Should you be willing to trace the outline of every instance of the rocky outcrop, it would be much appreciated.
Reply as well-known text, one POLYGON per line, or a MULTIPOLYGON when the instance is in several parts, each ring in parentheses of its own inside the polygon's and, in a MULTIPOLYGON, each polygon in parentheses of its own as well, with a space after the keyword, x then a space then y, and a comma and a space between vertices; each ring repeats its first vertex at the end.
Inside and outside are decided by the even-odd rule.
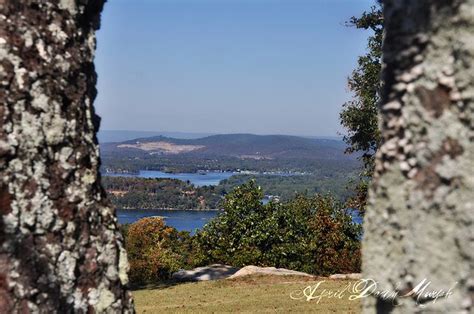
POLYGON ((95 31, 98 27, 103 0, 75 0, 41 1, 6 0, 0 2, 0 275, 0 313, 16 313, 39 312, 44 313, 133 312, 131 296, 126 287, 128 263, 116 222, 114 211, 105 198, 105 193, 100 185, 99 168, 99 153, 96 136, 100 119, 94 112, 93 103, 96 93, 96 75, 93 62, 95 47, 95 31))
POLYGON ((231 266, 219 264, 215 264, 208 266, 195 268, 191 270, 181 270, 177 272, 172 275, 172 279, 179 281, 203 281, 223 279, 227 278, 237 272, 239 268, 235 268, 231 266))
MULTIPOLYGON (((282 268, 268 267, 261 267, 250 265, 239 269, 231 266, 220 264, 215 264, 203 267, 199 267, 191 270, 180 270, 172 275, 172 279, 178 281, 204 281, 224 279, 233 279, 253 275, 262 275, 283 276, 288 275, 293 276, 316 277, 316 276, 306 273, 282 268)), ((361 273, 353 273, 349 274, 334 274, 329 276, 328 279, 341 280, 357 280, 362 278, 361 273)))
POLYGON ((314 277, 314 276, 306 273, 280 268, 270 267, 246 266, 241 269, 226 265, 218 264, 214 264, 212 265, 203 267, 199 267, 191 270, 180 270, 172 275, 172 279, 179 281, 203 281, 223 279, 232 279, 250 275, 288 275, 299 276, 314 277))
POLYGON ((242 268, 230 277, 228 278, 231 279, 251 275, 275 275, 280 276, 285 275, 300 276, 311 277, 315 276, 302 272, 295 271, 282 268, 268 267, 261 267, 250 265, 251 266, 246 266, 242 268))

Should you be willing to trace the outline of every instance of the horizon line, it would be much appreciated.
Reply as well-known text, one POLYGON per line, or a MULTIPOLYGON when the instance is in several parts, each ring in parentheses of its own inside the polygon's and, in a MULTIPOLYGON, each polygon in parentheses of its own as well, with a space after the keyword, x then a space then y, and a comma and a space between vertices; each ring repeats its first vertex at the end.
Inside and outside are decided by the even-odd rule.
POLYGON ((137 130, 115 129, 99 129, 98 132, 104 131, 127 132, 135 132, 158 133, 180 133, 185 134, 206 135, 210 136, 215 135, 230 135, 241 134, 258 135, 262 136, 279 135, 289 136, 306 137, 319 137, 334 138, 338 138, 343 139, 344 135, 308 135, 296 134, 274 133, 265 133, 243 132, 210 132, 202 131, 204 132, 194 131, 165 131, 143 130, 137 130))

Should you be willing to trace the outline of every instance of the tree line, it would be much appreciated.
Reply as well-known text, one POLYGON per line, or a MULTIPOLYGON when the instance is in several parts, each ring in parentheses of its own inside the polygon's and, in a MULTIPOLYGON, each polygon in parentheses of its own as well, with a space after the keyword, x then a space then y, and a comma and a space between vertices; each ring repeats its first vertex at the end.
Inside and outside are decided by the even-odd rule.
POLYGON ((104 176, 102 183, 107 192, 109 199, 116 208, 125 209, 159 209, 166 208, 187 210, 192 209, 199 210, 219 208, 223 195, 223 190, 212 186, 196 187, 190 183, 175 179, 169 179, 161 178, 157 179, 149 178, 117 177, 112 177, 104 176))

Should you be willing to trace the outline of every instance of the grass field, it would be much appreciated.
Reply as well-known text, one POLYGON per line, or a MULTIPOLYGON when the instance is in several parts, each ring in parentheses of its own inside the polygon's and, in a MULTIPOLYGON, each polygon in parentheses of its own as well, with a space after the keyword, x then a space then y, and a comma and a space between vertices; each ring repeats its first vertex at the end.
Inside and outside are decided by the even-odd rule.
POLYGON ((329 280, 325 278, 315 279, 311 278, 287 276, 249 276, 231 280, 223 280, 193 283, 171 284, 133 291, 137 313, 224 313, 228 312, 249 313, 354 313, 360 313, 360 303, 356 301, 349 301, 346 292, 343 298, 334 298, 324 297, 319 301, 315 299, 309 301, 292 299, 289 295, 297 291, 301 291, 308 286, 314 287, 320 280, 326 280, 317 289, 315 295, 319 295, 324 289, 336 292, 352 282, 345 280, 329 280))

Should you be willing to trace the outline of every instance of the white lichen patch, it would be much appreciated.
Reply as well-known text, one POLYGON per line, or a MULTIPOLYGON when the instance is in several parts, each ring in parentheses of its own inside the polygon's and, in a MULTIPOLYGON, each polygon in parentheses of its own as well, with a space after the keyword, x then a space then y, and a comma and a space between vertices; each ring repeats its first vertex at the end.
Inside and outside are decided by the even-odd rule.
POLYGON ((71 15, 75 15, 77 11, 76 1, 72 0, 60 0, 58 4, 60 9, 67 10, 71 15))
MULTIPOLYGON (((59 153, 57 153, 56 159, 60 161, 60 164, 62 168, 68 170, 68 169, 72 169, 73 167, 68 161, 68 160, 73 153, 73 148, 67 146, 62 148, 61 149, 59 153)), ((68 174, 66 173, 65 173, 66 175, 68 174)))
POLYGON ((89 303, 94 309, 97 313, 102 313, 108 309, 115 301, 115 296, 110 290, 106 288, 104 284, 103 283, 96 289, 92 289, 89 293, 89 303))
POLYGON ((72 297, 72 301, 74 304, 74 309, 77 311, 87 312, 87 301, 84 297, 83 293, 81 291, 77 290, 76 290, 73 295, 72 297))
POLYGON ((56 260, 62 250, 61 246, 55 243, 47 243, 45 246, 45 247, 48 251, 54 258, 54 260, 56 260))
POLYGON ((120 280, 123 285, 127 285, 129 281, 128 276, 128 272, 130 267, 128 261, 127 255, 125 250, 121 245, 119 253, 119 267, 118 265, 119 271, 119 276, 120 280))
POLYGON ((54 57, 55 65, 61 69, 64 72, 68 71, 70 67, 70 63, 66 61, 65 60, 63 56, 58 54, 54 57))
POLYGON ((0 60, 7 60, 13 65, 14 69, 15 77, 15 81, 20 89, 24 87, 24 80, 23 76, 26 72, 26 70, 20 66, 21 62, 21 59, 16 55, 10 51, 8 45, 7 47, 7 42, 3 37, 1 38, 0 39, 0 60))
POLYGON ((33 44, 33 38, 32 33, 31 31, 27 31, 22 35, 23 41, 24 39, 25 47, 27 48, 31 47, 33 44))
POLYGON ((9 233, 14 233, 17 229, 19 225, 19 220, 18 215, 19 217, 19 212, 18 208, 12 207, 12 211, 9 213, 5 215, 3 215, 3 224, 4 232, 9 233))
POLYGON ((41 81, 37 81, 32 84, 30 91, 30 94, 32 99, 31 104, 35 109, 38 109, 43 111, 47 111, 49 106, 49 98, 45 93, 42 87, 41 86, 41 81))
POLYGON ((52 33, 53 37, 57 39, 58 41, 63 42, 68 38, 68 35, 63 31, 62 31, 61 27, 54 23, 53 23, 48 26, 48 30, 52 33))
POLYGON ((113 281, 117 280, 119 275, 117 269, 116 265, 112 264, 107 267, 106 274, 105 274, 107 278, 111 281, 113 281))
POLYGON ((15 71, 15 77, 17 84, 20 89, 23 89, 25 85, 24 84, 24 76, 27 72, 28 71, 24 68, 20 68, 16 70, 15 71))
POLYGON ((26 111, 22 113, 22 117, 21 124, 19 128, 15 128, 14 133, 18 138, 27 139, 19 142, 20 147, 24 149, 28 150, 32 153, 36 152, 34 149, 43 145, 43 137, 41 136, 43 127, 42 122, 37 116, 26 111))
POLYGON ((57 270, 58 278, 61 282, 61 293, 64 295, 70 294, 73 290, 75 282, 75 271, 77 260, 77 258, 75 254, 69 251, 63 251, 59 256, 57 262, 57 270))
POLYGON ((51 225, 54 221, 56 216, 56 210, 51 210, 53 203, 49 200, 47 196, 42 193, 42 191, 38 191, 32 200, 33 202, 37 202, 39 208, 35 208, 36 218, 36 222, 39 226, 36 228, 37 234, 43 234, 47 230, 48 230, 51 225))
POLYGON ((33 98, 33 99, 31 103, 32 106, 37 109, 41 109, 41 110, 45 111, 48 109, 49 103, 49 98, 47 95, 43 94, 40 94, 33 98))
POLYGON ((64 132, 65 126, 67 122, 61 117, 59 113, 55 114, 52 115, 54 116, 47 116, 48 118, 45 122, 46 129, 45 132, 45 138, 48 144, 55 145, 61 143, 64 138, 64 132))
POLYGON ((96 46, 96 42, 95 35, 96 34, 90 33, 87 39, 87 42, 89 50, 92 52, 92 59, 94 56, 96 46))
POLYGON ((87 169, 82 177, 82 182, 87 185, 89 185, 93 184, 96 180, 96 172, 89 169, 88 170, 87 169))
POLYGON ((50 61, 50 58, 45 48, 45 45, 42 39, 38 39, 35 45, 36 48, 41 58, 48 62, 50 61))

